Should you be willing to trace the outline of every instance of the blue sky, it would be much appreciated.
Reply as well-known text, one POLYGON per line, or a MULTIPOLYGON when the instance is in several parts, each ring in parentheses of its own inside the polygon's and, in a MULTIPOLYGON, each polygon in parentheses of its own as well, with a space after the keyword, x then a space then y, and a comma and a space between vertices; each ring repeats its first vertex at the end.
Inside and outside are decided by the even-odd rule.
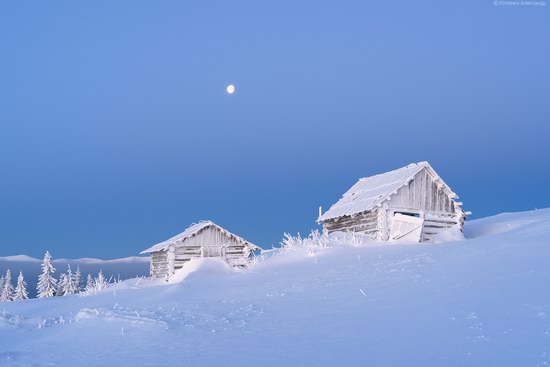
POLYGON ((284 231, 306 233, 314 227, 319 204, 327 208, 360 177, 387 171, 415 161, 428 160, 477 217, 549 206, 550 108, 550 35, 549 6, 494 6, 492 1, 394 1, 390 2, 342 1, 235 1, 111 1, 5 2, 0 7, 0 255, 27 254, 40 257, 47 248, 57 257, 116 257, 133 255, 202 219, 211 219, 265 248, 278 243, 284 231), (238 92, 230 96, 224 92, 227 84, 234 83, 238 92))

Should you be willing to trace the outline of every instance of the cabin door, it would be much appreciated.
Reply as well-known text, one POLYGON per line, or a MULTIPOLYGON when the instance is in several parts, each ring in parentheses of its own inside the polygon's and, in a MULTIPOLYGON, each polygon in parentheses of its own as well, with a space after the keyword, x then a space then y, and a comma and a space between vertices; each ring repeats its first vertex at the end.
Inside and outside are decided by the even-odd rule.
POLYGON ((402 213, 395 213, 394 216, 390 234, 390 240, 398 242, 420 242, 424 220, 424 219, 419 217, 401 214, 402 213))

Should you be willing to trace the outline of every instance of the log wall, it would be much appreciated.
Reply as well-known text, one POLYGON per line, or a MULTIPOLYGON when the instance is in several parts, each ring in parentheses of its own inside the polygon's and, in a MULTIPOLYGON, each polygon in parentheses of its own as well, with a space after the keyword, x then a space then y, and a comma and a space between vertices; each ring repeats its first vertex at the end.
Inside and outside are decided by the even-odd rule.
POLYGON ((167 251, 161 251, 157 252, 150 253, 150 268, 151 276, 156 278, 163 277, 168 273, 168 266, 167 251))
POLYGON ((337 231, 348 231, 359 232, 370 235, 374 238, 376 237, 378 222, 378 214, 377 210, 359 214, 352 216, 341 217, 335 220, 331 220, 323 223, 324 228, 330 233, 337 231))

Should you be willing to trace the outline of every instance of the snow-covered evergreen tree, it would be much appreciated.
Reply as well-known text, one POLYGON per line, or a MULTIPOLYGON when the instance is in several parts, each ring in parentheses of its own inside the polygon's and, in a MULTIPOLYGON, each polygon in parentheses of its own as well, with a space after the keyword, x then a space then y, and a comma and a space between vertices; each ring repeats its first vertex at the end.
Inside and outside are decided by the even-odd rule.
POLYGON ((51 262, 51 256, 48 250, 45 254, 42 265, 42 272, 39 277, 37 287, 37 297, 40 298, 52 297, 56 293, 57 287, 57 283, 56 279, 51 275, 55 272, 55 268, 51 262))
POLYGON ((24 277, 22 272, 21 270, 17 279, 17 285, 15 289, 14 300, 24 300, 28 299, 28 295, 27 288, 26 290, 27 285, 24 279, 24 277))
POLYGON ((65 273, 61 273, 59 277, 58 283, 57 285, 56 296, 64 296, 65 294, 66 289, 68 288, 67 283, 67 277, 65 273))
POLYGON ((60 288, 61 295, 70 295, 76 293, 76 291, 74 285, 74 278, 70 265, 68 265, 67 273, 61 275, 60 280, 59 288, 60 288))
POLYGON ((4 287, 4 276, 2 276, 4 275, 0 276, 0 295, 4 287))
POLYGON ((76 271, 73 276, 73 286, 75 293, 79 293, 81 290, 81 274, 80 269, 78 264, 77 267, 76 271))
POLYGON ((87 277, 87 280, 85 288, 85 292, 88 294, 90 294, 94 292, 95 288, 95 283, 93 278, 90 273, 89 273, 87 277))
POLYGON ((94 282, 95 284, 95 291, 98 292, 103 290, 107 288, 109 284, 108 283, 102 272, 102 270, 100 270, 97 277, 94 282))
POLYGON ((0 294, 0 301, 11 301, 13 300, 14 292, 14 288, 12 282, 11 275, 11 271, 12 270, 8 269, 4 278, 4 282, 3 287, 0 294))

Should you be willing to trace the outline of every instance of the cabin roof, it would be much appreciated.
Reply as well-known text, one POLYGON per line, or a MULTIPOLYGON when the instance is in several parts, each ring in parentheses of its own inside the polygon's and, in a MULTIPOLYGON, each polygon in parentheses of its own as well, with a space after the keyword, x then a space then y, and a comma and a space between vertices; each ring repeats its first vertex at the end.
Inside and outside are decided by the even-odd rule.
POLYGON ((399 189, 409 183, 415 176, 419 172, 425 168, 444 186, 451 198, 458 198, 435 172, 428 162, 424 161, 417 163, 413 163, 398 169, 384 173, 368 177, 362 178, 346 192, 338 202, 331 206, 329 210, 321 215, 317 220, 319 223, 344 216, 349 216, 371 210, 380 205, 399 189))
POLYGON ((228 231, 220 226, 209 220, 205 220, 197 223, 194 223, 182 232, 162 242, 158 243, 140 253, 143 254, 160 251, 166 250, 171 244, 179 243, 198 234, 203 230, 209 227, 215 227, 228 237, 233 238, 254 250, 261 250, 261 248, 246 240, 228 231))

